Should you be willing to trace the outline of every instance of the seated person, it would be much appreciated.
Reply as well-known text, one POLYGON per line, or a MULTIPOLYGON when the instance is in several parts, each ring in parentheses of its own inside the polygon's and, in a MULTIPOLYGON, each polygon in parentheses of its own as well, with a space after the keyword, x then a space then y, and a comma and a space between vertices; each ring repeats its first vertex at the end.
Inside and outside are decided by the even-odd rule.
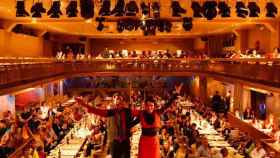
POLYGON ((2 158, 6 158, 8 154, 9 154, 15 151, 16 145, 17 145, 17 141, 15 136, 17 132, 16 127, 14 124, 10 127, 11 128, 7 130, 1 139, 0 144, 0 157, 2 158))
POLYGON ((243 116, 245 120, 250 120, 254 118, 254 114, 250 107, 247 107, 244 113, 244 116, 243 116))
POLYGON ((260 142, 257 142, 255 147, 249 155, 253 158, 264 158, 266 154, 267 154, 265 150, 260 142))

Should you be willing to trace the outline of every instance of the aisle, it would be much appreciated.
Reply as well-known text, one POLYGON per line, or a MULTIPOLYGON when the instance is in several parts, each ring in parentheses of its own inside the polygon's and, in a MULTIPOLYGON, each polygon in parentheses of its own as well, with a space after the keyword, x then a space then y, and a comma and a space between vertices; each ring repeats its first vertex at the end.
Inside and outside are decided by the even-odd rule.
POLYGON ((131 137, 131 158, 137 158, 138 156, 138 145, 140 140, 141 132, 141 126, 142 125, 138 124, 134 127, 136 130, 137 131, 133 133, 131 137))

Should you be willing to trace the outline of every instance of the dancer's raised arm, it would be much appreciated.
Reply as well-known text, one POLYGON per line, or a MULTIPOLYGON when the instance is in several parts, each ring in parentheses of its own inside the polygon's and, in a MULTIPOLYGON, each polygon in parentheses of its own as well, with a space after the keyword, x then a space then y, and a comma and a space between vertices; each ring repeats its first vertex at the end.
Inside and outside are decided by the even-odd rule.
POLYGON ((87 108, 88 112, 91 113, 104 117, 109 117, 114 115, 117 111, 116 109, 108 109, 110 110, 101 109, 93 107, 86 103, 80 98, 75 98, 76 102, 86 108, 87 108))

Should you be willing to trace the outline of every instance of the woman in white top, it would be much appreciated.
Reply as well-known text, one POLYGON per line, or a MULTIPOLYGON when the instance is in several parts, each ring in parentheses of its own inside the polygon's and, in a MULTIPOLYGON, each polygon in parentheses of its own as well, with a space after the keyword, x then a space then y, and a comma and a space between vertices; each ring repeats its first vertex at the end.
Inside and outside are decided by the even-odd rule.
POLYGON ((259 141, 258 143, 257 141, 256 146, 252 151, 250 154, 251 157, 254 158, 264 158, 267 153, 266 152, 259 141))

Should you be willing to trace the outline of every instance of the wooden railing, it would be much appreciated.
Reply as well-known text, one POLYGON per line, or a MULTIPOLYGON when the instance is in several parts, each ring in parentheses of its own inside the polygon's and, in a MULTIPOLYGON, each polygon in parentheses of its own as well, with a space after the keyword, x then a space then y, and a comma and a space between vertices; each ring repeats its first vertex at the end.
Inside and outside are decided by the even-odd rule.
POLYGON ((78 61, 74 62, 64 61, 57 61, 53 59, 41 59, 37 61, 33 59, 31 63, 21 59, 19 62, 14 61, 13 63, 4 62, 0 64, 0 88, 6 88, 12 86, 34 81, 53 77, 83 74, 88 74, 92 73, 96 74, 107 73, 114 75, 120 75, 124 73, 130 74, 135 73, 141 76, 141 73, 149 74, 170 74, 175 76, 178 75, 184 75, 184 73, 189 73, 209 75, 217 75, 249 81, 256 82, 276 87, 280 87, 280 63, 280 59, 202 59, 204 60, 196 59, 187 58, 183 59, 163 59, 159 60, 149 59, 97 59, 86 61, 78 61))

